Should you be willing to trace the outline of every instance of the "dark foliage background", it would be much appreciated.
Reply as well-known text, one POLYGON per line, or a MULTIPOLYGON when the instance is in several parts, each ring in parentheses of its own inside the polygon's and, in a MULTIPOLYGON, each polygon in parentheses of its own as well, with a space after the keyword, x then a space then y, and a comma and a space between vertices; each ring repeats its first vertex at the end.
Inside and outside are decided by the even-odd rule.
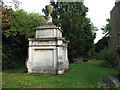
POLYGON ((2 27, 3 25, 2 30, 2 66, 3 70, 5 69, 9 69, 18 68, 22 66, 26 67, 25 66, 25 63, 27 59, 28 45, 28 38, 33 37, 34 37, 34 33, 35 33, 33 28, 34 28, 38 26, 42 25, 46 22, 45 21, 44 17, 36 13, 29 13, 29 14, 23 10, 20 10, 14 11, 11 9, 3 8, 2 23, 2 27))

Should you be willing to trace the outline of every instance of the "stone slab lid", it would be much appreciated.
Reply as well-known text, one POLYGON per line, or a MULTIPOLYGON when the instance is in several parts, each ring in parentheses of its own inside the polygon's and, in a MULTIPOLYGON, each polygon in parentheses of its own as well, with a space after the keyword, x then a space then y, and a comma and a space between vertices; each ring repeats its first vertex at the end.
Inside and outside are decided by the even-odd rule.
POLYGON ((52 29, 58 29, 62 32, 64 31, 59 27, 58 27, 53 24, 44 24, 46 25, 36 27, 36 28, 33 29, 35 30, 39 30, 52 29))
POLYGON ((57 27, 53 24, 50 25, 46 24, 45 25, 36 27, 37 28, 33 28, 36 30, 47 29, 51 29, 56 28, 54 29, 59 29, 59 27, 57 27))
POLYGON ((59 40, 63 40, 65 42, 69 43, 71 41, 66 40, 65 37, 50 37, 49 39, 47 38, 28 38, 29 41, 48 41, 48 40, 53 41, 56 40, 54 41, 59 40))

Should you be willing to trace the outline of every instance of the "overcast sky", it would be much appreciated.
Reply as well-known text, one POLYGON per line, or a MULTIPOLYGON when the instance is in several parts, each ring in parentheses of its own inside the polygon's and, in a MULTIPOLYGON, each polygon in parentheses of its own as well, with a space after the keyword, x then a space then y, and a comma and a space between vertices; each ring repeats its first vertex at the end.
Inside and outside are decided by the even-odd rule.
MULTIPOLYGON (((110 12, 114 6, 115 4, 115 0, 84 0, 84 3, 86 7, 88 7, 89 10, 87 14, 88 15, 87 17, 91 18, 91 20, 94 25, 95 26, 100 30, 97 32, 97 36, 94 42, 96 43, 99 39, 101 39, 103 35, 102 35, 102 31, 100 29, 101 27, 106 25, 107 24, 106 19, 110 18, 110 12)), ((36 12, 42 14, 40 15, 44 15, 44 13, 42 13, 42 8, 43 8, 47 5, 49 4, 50 0, 18 0, 23 3, 20 5, 21 10, 22 9, 23 9, 28 12, 36 12)))
POLYGON ((110 18, 110 12, 114 6, 115 4, 115 0, 84 0, 85 4, 89 9, 88 16, 87 17, 91 18, 91 20, 93 23, 99 30, 97 33, 96 39, 94 40, 95 44, 99 39, 103 38, 101 37, 105 35, 102 34, 102 31, 100 30, 102 26, 105 26, 107 24, 106 19, 110 18))

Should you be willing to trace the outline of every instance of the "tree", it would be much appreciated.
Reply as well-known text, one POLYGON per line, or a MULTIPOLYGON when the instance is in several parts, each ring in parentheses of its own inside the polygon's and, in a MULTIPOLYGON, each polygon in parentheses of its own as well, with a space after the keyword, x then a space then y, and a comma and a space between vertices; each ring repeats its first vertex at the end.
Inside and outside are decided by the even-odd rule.
MULTIPOLYGON (((51 2, 51 3, 54 7, 54 10, 52 14, 53 19, 53 23, 57 26, 62 28, 63 32, 63 36, 65 36, 67 40, 71 41, 70 42, 68 48, 68 53, 70 62, 72 62, 73 58, 76 58, 82 56, 86 57, 86 56, 90 55, 90 51, 92 50, 93 46, 93 41, 95 37, 95 33, 92 31, 95 30, 95 29, 92 24, 90 19, 86 17, 86 12, 88 12, 88 8, 86 7, 85 6, 82 2, 57 2, 55 5, 55 2, 51 2)), ((45 9, 43 9, 43 11, 44 11, 46 15, 47 13, 45 9)))
POLYGON ((95 49, 96 53, 97 53, 104 49, 104 48, 108 48, 108 43, 109 37, 104 37, 98 41, 95 45, 95 49))
POLYGON ((107 23, 108 22, 105 26, 100 29, 103 30, 103 34, 104 34, 106 35, 95 44, 95 51, 98 52, 99 52, 105 48, 108 48, 108 41, 111 36, 111 30, 110 19, 106 19, 107 23))
MULTIPOLYGON (((32 13, 28 14, 28 13, 22 10, 17 10, 17 12, 16 10, 12 16, 11 16, 9 20, 5 19, 6 22, 6 20, 10 22, 8 23, 7 21, 5 24, 5 28, 4 26, 4 22, 3 25, 3 35, 7 37, 5 38, 9 37, 13 37, 17 35, 25 35, 27 37, 33 37, 34 35, 33 27, 34 29, 35 27, 43 25, 45 22, 45 20, 43 16, 41 16, 37 13, 32 13), (9 26, 6 26, 7 23, 9 26)), ((8 13, 3 15, 6 16, 8 19, 9 14, 10 16, 9 12, 12 11, 8 9, 5 11, 8 13)))
POLYGON ((5 30, 10 28, 11 21, 10 21, 13 16, 13 12, 15 12, 11 9, 3 8, 2 13, 2 29, 5 30))
POLYGON ((105 34, 105 37, 110 37, 111 35, 111 25, 110 24, 111 20, 109 18, 105 20, 109 23, 105 25, 107 26, 104 26, 100 29, 103 30, 103 34, 105 34))
POLYGON ((3 23, 4 21, 2 29, 3 37, 2 35, 3 52, 2 57, 3 69, 9 69, 13 68, 20 67, 20 62, 22 62, 21 65, 24 65, 27 57, 28 47, 27 48, 28 42, 28 38, 33 37, 34 37, 34 32, 33 28, 35 28, 35 27, 43 25, 45 22, 45 21, 44 17, 40 15, 37 13, 31 13, 29 14, 23 10, 20 10, 14 11, 11 9, 3 9, 5 10, 3 14, 3 23), (11 16, 10 17, 10 18, 7 17, 11 16))

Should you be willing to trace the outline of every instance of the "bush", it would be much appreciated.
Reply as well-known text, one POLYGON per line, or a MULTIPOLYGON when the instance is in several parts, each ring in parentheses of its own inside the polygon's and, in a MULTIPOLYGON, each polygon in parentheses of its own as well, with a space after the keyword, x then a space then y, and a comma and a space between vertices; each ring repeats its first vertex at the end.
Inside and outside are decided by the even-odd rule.
POLYGON ((27 57, 28 48, 27 44, 28 46, 28 38, 30 38, 34 37, 34 33, 35 33, 33 29, 34 28, 38 26, 40 26, 44 24, 45 22, 45 18, 37 13, 28 13, 22 10, 13 11, 12 9, 4 9, 3 14, 3 21, 8 21, 6 22, 1 23, 3 24, 2 31, 2 70, 13 69, 15 69, 21 67, 21 65, 26 66, 24 65, 27 57), (6 16, 8 17, 9 15, 9 18, 6 18, 6 16))
POLYGON ((96 59, 99 60, 104 60, 104 63, 103 61, 102 66, 109 67, 117 68, 118 67, 117 56, 116 52, 112 50, 108 49, 106 49, 106 48, 102 50, 97 54, 96 59))
POLYGON ((27 53, 27 40, 26 43, 24 39, 23 41, 23 36, 20 36, 18 40, 18 36, 14 37, 15 38, 10 38, 8 39, 4 38, 4 35, 3 37, 2 40, 3 38, 2 49, 2 70, 10 69, 19 68, 20 66, 25 64, 27 53))
POLYGON ((12 54, 11 54, 9 58, 9 55, 3 53, 2 56, 2 60, 3 58, 2 63, 2 70, 9 70, 18 68, 22 66, 23 67, 24 66, 25 68, 25 63, 22 61, 15 61, 14 58, 10 58, 12 54))

